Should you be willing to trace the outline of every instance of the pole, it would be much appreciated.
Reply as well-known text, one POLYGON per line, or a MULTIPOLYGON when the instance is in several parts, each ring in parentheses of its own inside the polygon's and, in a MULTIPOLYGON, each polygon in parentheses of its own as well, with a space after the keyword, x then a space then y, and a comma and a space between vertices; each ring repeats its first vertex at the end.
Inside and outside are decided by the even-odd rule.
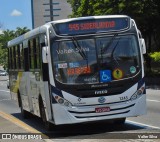
POLYGON ((54 20, 53 17, 53 0, 50 0, 50 20, 53 21, 54 20))

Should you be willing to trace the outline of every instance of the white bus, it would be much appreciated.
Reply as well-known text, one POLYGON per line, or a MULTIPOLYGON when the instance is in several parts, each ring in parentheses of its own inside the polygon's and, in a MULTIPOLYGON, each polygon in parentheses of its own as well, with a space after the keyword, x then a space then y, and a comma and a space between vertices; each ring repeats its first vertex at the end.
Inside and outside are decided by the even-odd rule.
POLYGON ((146 53, 144 40, 141 36, 140 32, 137 28, 135 21, 129 17, 124 15, 114 15, 110 16, 97 16, 85 17, 61 20, 50 22, 8 42, 10 91, 13 99, 17 100, 23 116, 26 117, 31 113, 42 118, 47 129, 51 128, 51 123, 56 125, 80 123, 86 122, 106 120, 112 120, 118 123, 124 123, 126 118, 129 117, 138 116, 146 113, 146 95, 144 77, 143 53, 144 55, 146 53))

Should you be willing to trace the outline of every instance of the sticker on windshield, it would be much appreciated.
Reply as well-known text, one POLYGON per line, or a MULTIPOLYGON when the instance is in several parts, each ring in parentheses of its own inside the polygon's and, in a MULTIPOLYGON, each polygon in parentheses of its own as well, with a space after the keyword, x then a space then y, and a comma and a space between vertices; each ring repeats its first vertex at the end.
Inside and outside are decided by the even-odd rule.
POLYGON ((72 62, 74 63, 69 63, 69 67, 71 68, 75 68, 80 66, 81 65, 77 62, 72 62))
POLYGON ((60 63, 62 64, 58 64, 58 68, 67 68, 67 66, 68 68, 67 63, 60 63))
POLYGON ((130 71, 132 74, 136 73, 136 67, 132 66, 130 67, 130 71))
POLYGON ((100 82, 110 82, 112 80, 111 77, 111 71, 109 70, 102 70, 104 71, 100 71, 100 82))
POLYGON ((123 71, 120 69, 118 68, 114 70, 112 74, 115 80, 116 79, 117 80, 123 78, 123 71))

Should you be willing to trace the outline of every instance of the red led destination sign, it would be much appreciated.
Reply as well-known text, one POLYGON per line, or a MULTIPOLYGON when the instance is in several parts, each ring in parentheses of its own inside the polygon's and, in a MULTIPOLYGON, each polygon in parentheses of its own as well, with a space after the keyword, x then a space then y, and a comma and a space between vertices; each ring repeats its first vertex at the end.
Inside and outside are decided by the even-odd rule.
POLYGON ((103 18, 101 19, 89 19, 77 20, 69 22, 63 23, 59 23, 54 25, 54 28, 58 36, 59 35, 75 35, 90 34, 94 33, 103 32, 117 31, 124 30, 128 28, 129 28, 129 18, 103 18))
POLYGON ((100 29, 114 28, 116 24, 115 21, 106 21, 102 22, 93 22, 87 23, 89 22, 83 23, 72 24, 72 23, 68 25, 69 31, 75 30, 73 31, 86 30, 93 30, 97 29, 95 30, 100 29))

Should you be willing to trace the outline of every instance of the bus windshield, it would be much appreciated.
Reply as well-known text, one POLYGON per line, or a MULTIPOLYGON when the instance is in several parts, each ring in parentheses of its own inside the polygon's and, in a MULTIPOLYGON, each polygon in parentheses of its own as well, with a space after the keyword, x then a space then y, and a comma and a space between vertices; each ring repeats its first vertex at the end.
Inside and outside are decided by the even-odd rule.
POLYGON ((107 82, 111 82, 117 80, 125 79, 127 78, 134 77, 140 70, 141 65, 140 64, 140 52, 138 46, 138 41, 135 35, 116 35, 112 36, 107 36, 84 39, 78 39, 73 38, 69 40, 65 40, 57 41, 53 42, 52 49, 52 57, 54 72, 56 80, 64 84, 91 84, 107 82))

